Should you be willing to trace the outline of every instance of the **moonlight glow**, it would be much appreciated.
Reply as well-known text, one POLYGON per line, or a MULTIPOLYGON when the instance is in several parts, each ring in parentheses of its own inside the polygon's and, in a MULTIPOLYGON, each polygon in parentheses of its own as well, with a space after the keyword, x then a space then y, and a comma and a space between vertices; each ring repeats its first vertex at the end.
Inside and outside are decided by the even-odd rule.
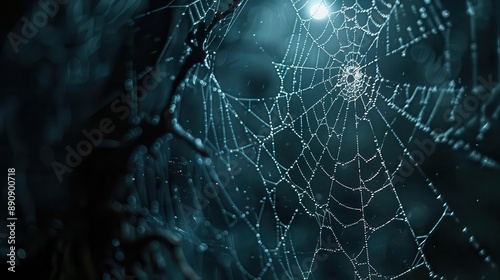
POLYGON ((321 19, 325 18, 328 14, 329 12, 327 7, 322 3, 318 3, 313 5, 312 5, 310 9, 310 13, 313 19, 321 19))

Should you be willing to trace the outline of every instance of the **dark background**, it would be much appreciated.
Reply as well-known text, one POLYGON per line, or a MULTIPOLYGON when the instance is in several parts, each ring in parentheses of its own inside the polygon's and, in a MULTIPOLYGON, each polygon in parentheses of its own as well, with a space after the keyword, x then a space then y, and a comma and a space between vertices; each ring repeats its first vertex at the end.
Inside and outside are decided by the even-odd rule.
MULTIPOLYGON (((213 161, 206 162, 181 140, 159 129, 158 120, 171 92, 172 83, 184 63, 186 51, 185 39, 193 26, 192 19, 175 6, 191 3, 152 1, 69 1, 16 55, 6 37, 9 32, 21 32, 21 16, 29 17, 40 8, 35 1, 17 1, 2 11, 2 54, 0 68, 0 139, 2 169, 16 167, 16 199, 18 251, 17 277, 39 277, 43 279, 128 279, 185 279, 185 265, 175 252, 181 247, 190 266, 204 279, 254 279, 264 270, 263 279, 301 277, 290 258, 295 255, 299 264, 314 251, 319 235, 319 225, 303 211, 316 204, 299 203, 295 190, 286 182, 263 185, 263 178, 273 182, 277 175, 276 160, 286 168, 299 156, 303 143, 289 131, 279 132, 274 139, 276 156, 254 159, 259 145, 245 128, 264 137, 270 135, 269 127, 259 122, 278 125, 289 121, 277 117, 269 119, 262 102, 229 102, 213 91, 209 74, 214 73, 222 91, 238 99, 275 98, 281 83, 272 62, 293 64, 285 55, 288 46, 301 46, 301 41, 291 41, 296 14, 289 1, 248 1, 215 31, 208 48, 210 69, 196 66, 187 76, 199 80, 179 86, 183 95, 178 121, 194 135, 202 139, 211 152, 213 161), (65 163, 66 146, 76 147, 83 137, 81 129, 94 130, 103 118, 109 118, 117 128, 79 164, 59 180, 53 170, 53 161, 65 163), (150 66, 164 77, 124 119, 110 105, 122 95, 132 95, 128 80, 136 87, 143 84, 150 66), (275 214, 286 224, 294 214, 295 209, 301 209, 291 226, 286 242, 294 242, 295 253, 280 251, 273 257, 272 269, 266 269, 267 256, 258 242, 270 248, 275 247, 279 234, 275 214), (238 118, 219 107, 227 104, 233 106, 238 118), (222 130, 236 129, 233 136, 222 137, 222 130), (268 201, 273 195, 276 191, 275 210, 268 201), (211 113, 216 123, 207 124, 206 117, 211 113), (248 108, 259 117, 242 113, 248 108), (254 218, 262 208, 262 219, 254 218), (128 141, 139 136, 142 142, 128 141), (209 172, 219 174, 219 182, 209 172), (258 239, 254 230, 260 224, 258 239), (227 192, 218 191, 221 184, 227 192), (171 240, 182 238, 179 244, 171 240), (234 154, 228 150, 239 148, 234 154)), ((500 254, 498 217, 500 193, 498 165, 489 167, 474 159, 470 150, 452 147, 461 140, 483 155, 499 162, 498 105, 498 30, 499 2, 469 1, 477 7, 476 38, 472 36, 467 1, 440 1, 450 12, 450 54, 453 61, 451 78, 441 76, 446 45, 441 32, 407 48, 405 54, 386 55, 382 48, 368 55, 379 56, 380 73, 387 79, 416 86, 446 86, 451 79, 469 96, 486 91, 492 93, 457 126, 443 118, 436 118, 428 127, 452 129, 448 141, 438 141, 423 130, 414 131, 415 124, 379 100, 376 106, 395 122, 390 127, 403 139, 410 152, 418 148, 413 140, 429 139, 435 143, 435 152, 425 158, 420 169, 395 186, 416 231, 426 234, 443 211, 442 203, 427 185, 431 182, 455 215, 443 219, 429 237, 422 251, 432 271, 448 279, 497 279, 500 254), (478 140, 484 118, 490 119, 491 128, 478 140), (471 91, 481 77, 490 81, 492 85, 471 91), (477 43, 478 62, 472 62, 470 46, 477 43), (417 60, 426 56, 433 57, 421 64, 417 60)), ((332 225, 346 251, 353 251, 367 242, 373 268, 386 277, 414 267, 415 245, 406 225, 391 224, 365 240, 362 228, 340 229, 332 225)), ((355 279, 352 266, 342 254, 333 253, 312 272, 310 279, 355 279)), ((369 213, 378 218, 395 218, 394 194, 380 192, 369 213)), ((382 153, 393 168, 402 161, 397 156, 404 154, 397 144, 388 140, 382 153)), ((306 105, 318 99, 327 89, 321 87, 303 93, 306 105)), ((402 279, 428 279, 430 271, 423 266, 406 275, 402 279)), ((338 205, 329 208, 335 216, 349 220, 357 216, 338 205)), ((390 21, 386 28, 416 24, 416 19, 409 15, 396 22, 390 21)), ((319 195, 330 182, 327 177, 309 183, 319 195)), ((302 113, 298 102, 292 100, 289 105, 280 105, 294 115, 302 113)), ((194 18, 209 23, 214 16, 214 8, 202 8, 208 12, 194 18)), ((309 76, 287 72, 284 92, 291 92, 288 79, 309 76)), ((289 179, 300 187, 306 185, 299 176, 292 171, 289 179)), ((357 203, 359 196, 337 193, 348 203, 357 203)), ((442 117, 451 104, 443 101, 437 115, 442 117)), ((317 128, 316 117, 308 112, 310 130, 317 128)), ((376 131, 387 132, 389 128, 373 119, 376 131)), ((341 151, 354 152, 354 141, 341 146, 341 151)), ((408 108, 410 115, 417 116, 422 107, 408 108)), ((347 182, 360 183, 346 169, 347 182)), ((3 259, 7 252, 5 239, 0 239, 3 259)), ((367 277, 367 266, 360 266, 358 273, 367 277)), ((311 33, 324 29, 318 22, 311 33)), ((350 5, 350 1, 337 1, 336 5, 350 5)), ((417 7, 425 6, 424 1, 413 1, 417 7)), ((223 10, 230 1, 220 1, 223 10)), ((303 133, 300 137, 307 140, 310 135, 303 133)), ((327 118, 335 120, 336 111, 327 118)), ((6 212, 2 211, 1 219, 5 221, 6 212)), ((7 200, 3 190, 2 205, 7 200)))

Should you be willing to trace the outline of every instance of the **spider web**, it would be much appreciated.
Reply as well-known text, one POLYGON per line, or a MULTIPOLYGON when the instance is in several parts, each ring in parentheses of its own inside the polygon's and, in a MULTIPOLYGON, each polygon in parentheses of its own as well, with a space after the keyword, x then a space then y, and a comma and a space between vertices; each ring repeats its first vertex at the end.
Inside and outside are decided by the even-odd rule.
MULTIPOLYGON (((173 229, 184 237, 186 253, 205 278, 254 279, 322 279, 327 275, 344 279, 395 279, 420 271, 431 277, 442 277, 428 260, 429 240, 442 224, 462 224, 420 165, 433 152, 435 143, 443 143, 468 154, 470 158, 490 168, 497 168, 499 164, 459 138, 458 128, 451 125, 466 97, 475 95, 476 82, 470 87, 461 84, 450 46, 451 31, 455 21, 465 20, 446 9, 450 4, 443 1, 277 1, 284 24, 276 27, 263 21, 268 9, 260 16, 244 1, 235 14, 218 26, 205 43, 209 56, 205 64, 193 68, 179 90, 184 93, 179 120, 201 139, 212 155, 211 159, 186 160, 167 147, 158 148, 154 155, 168 163, 171 173, 167 179, 144 152, 134 177, 132 201, 153 208, 165 227, 173 229), (249 23, 263 26, 260 33, 249 34, 254 44, 249 49, 265 56, 262 60, 235 65, 227 61, 231 53, 231 46, 244 32, 235 27, 246 8, 255 18, 249 23), (395 61, 419 63, 434 54, 433 48, 438 50, 439 67, 412 81, 395 61), (237 85, 238 68, 256 67, 274 72, 267 82, 253 85, 259 79, 249 78, 245 88, 237 85), (284 48, 266 46, 265 26, 288 38, 284 48), (325 19, 311 18, 311 5, 320 2, 329 10, 325 19), (158 193, 147 190, 148 180, 155 177, 157 188, 171 190, 158 193), (190 114, 192 110, 202 111, 204 117, 201 121, 190 114), (168 185, 175 177, 183 184, 168 185)), ((193 26, 203 20, 207 21, 227 3, 200 1, 179 5, 173 2, 138 17, 143 19, 168 8, 181 11, 177 28, 193 26)), ((159 56, 171 70, 177 67, 175 41, 181 41, 176 32, 168 39, 159 56)), ((482 261, 489 266, 495 266, 488 254, 464 227, 462 232, 482 261)), ((465 18, 474 23, 477 4, 466 2, 469 10, 465 18)), ((471 55, 473 69, 477 68, 474 49, 471 55)), ((488 129, 487 120, 483 119, 481 134, 488 129)), ((470 31, 474 41, 475 31, 470 31)))

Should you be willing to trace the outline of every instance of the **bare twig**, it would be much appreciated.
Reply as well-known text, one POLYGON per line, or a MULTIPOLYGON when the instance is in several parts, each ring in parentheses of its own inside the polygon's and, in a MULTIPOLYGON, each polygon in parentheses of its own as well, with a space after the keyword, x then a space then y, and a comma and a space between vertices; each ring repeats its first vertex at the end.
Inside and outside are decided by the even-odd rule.
POLYGON ((181 93, 178 93, 177 90, 180 84, 186 77, 192 67, 198 64, 203 64, 207 56, 207 52, 204 48, 204 44, 209 34, 210 34, 220 21, 232 14, 242 1, 239 0, 234 0, 225 11, 216 14, 210 25, 207 27, 203 21, 197 24, 197 25, 188 35, 186 39, 186 44, 191 50, 184 62, 179 72, 171 86, 169 98, 167 104, 163 113, 163 117, 167 126, 167 130, 185 142, 203 156, 208 157, 209 154, 206 150, 202 142, 185 130, 183 128, 178 122, 175 113, 180 102, 181 98, 181 93))

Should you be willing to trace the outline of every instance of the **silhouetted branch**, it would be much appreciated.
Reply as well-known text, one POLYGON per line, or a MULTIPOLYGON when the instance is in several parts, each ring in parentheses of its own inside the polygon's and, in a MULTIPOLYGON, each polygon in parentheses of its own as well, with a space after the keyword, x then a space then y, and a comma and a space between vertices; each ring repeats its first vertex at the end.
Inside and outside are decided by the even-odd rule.
POLYGON ((181 99, 181 93, 177 92, 179 85, 187 76, 191 68, 198 64, 203 64, 207 56, 207 52, 204 48, 204 44, 210 34, 218 23, 225 18, 233 13, 240 3, 240 0, 234 0, 225 11, 216 14, 208 28, 202 20, 188 35, 186 39, 186 44, 190 49, 189 53, 181 67, 180 70, 171 86, 169 98, 163 114, 168 131, 178 137, 203 156, 207 157, 209 155, 200 141, 183 129, 183 127, 179 124, 175 115, 176 110, 181 99))

